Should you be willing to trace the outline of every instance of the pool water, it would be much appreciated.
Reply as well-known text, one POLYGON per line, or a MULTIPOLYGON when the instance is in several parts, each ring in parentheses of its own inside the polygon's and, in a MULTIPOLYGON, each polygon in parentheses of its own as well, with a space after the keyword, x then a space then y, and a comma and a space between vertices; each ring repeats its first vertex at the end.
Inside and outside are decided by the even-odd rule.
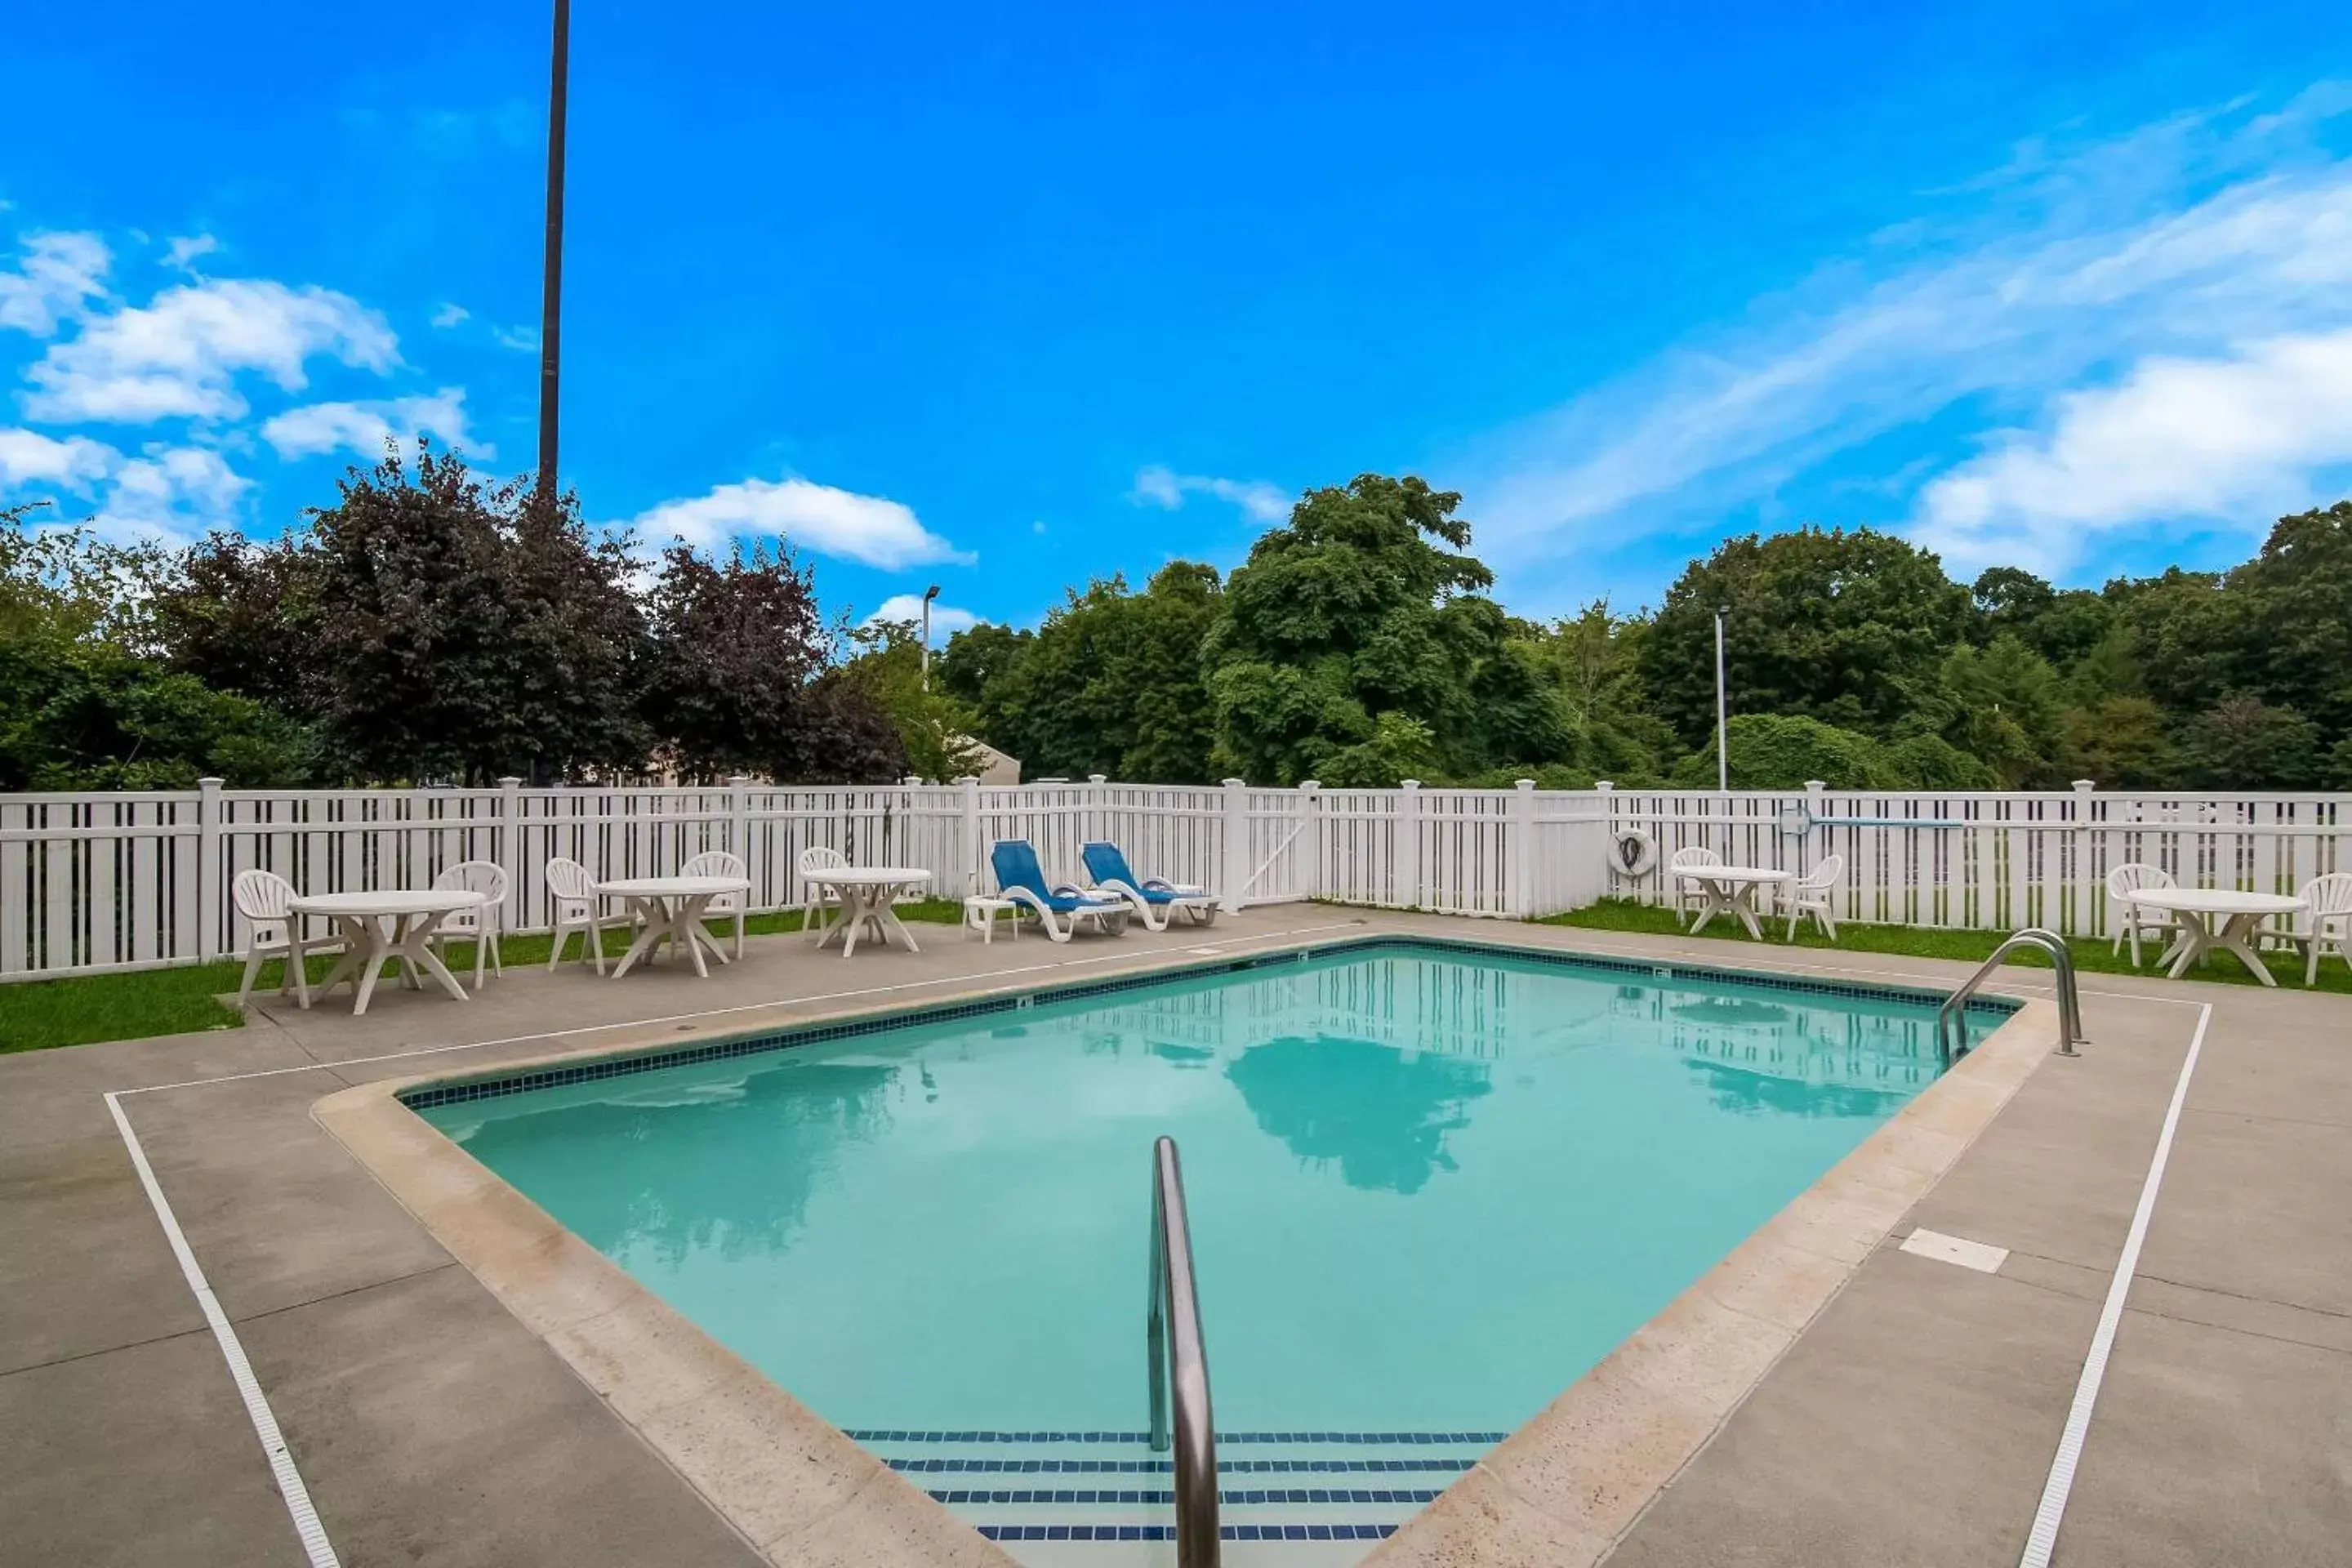
POLYGON ((1937 1075, 1933 1006, 1917 1001, 1399 944, 1231 972, 1179 976, 1126 991, 425 1110, 452 1138, 668 1302, 835 1424, 857 1431, 1118 1431, 1141 1426, 1150 1145, 1167 1132, 1181 1149, 1220 1430, 1500 1433, 1526 1420, 1835 1163, 1937 1075))

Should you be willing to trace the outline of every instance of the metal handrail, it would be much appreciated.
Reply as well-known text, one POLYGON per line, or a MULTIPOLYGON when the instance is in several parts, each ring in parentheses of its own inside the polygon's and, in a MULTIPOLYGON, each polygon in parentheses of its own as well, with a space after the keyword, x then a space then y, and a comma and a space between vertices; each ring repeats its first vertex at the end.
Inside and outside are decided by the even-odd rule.
POLYGON ((2050 955, 2056 976, 2055 987, 2061 1023, 2060 1056, 2078 1056, 2077 1046, 2089 1043, 2082 1029, 2079 995, 2071 952, 2061 936, 2043 928, 2024 928, 2004 940, 1994 952, 1940 1006, 1936 1026, 1941 1063, 1947 1068, 1967 1049, 1965 1013, 1967 1002, 1983 982, 2011 952, 2022 946, 2038 948, 2050 955))
POLYGON ((1147 1346, 1150 1367, 1150 1447, 1155 1452, 1171 1448, 1170 1406, 1172 1395, 1173 1484, 1178 1568, 1218 1568, 1220 1554, 1219 1500, 1213 1419, 1179 1155, 1173 1139, 1161 1135, 1155 1142, 1147 1346))

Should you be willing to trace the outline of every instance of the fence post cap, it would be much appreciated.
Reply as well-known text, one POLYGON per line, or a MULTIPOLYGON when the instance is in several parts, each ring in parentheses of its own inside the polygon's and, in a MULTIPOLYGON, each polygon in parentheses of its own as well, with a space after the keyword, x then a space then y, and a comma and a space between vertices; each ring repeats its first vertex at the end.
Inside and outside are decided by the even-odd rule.
POLYGON ((1222 781, 1223 785, 1228 789, 1245 788, 1247 784, 1244 779, 1237 777, 1229 777, 1222 781))
POLYGON ((509 774, 499 777, 496 782, 499 788, 519 787, 523 782, 520 776, 509 774))
POLYGON ((960 785, 975 785, 980 782, 977 774, 965 774, 957 776, 952 782, 960 785))
POLYGON ((1818 794, 1824 792, 1827 786, 1825 781, 1818 780, 1806 780, 1804 785, 1805 789, 1810 793, 1818 794))
POLYGON ((1319 790, 1321 786, 1318 780, 1308 778, 1301 781, 1297 787, 1302 791, 1311 792, 1319 790))
POLYGON ((1515 781, 1515 787, 1518 790, 1524 792, 1533 792, 1537 787, 1537 781, 1529 778, 1522 778, 1515 781))
POLYGON ((2072 786, 2076 792, 2089 793, 2096 788, 2095 781, 2089 779, 2079 779, 2072 782, 2072 786))
POLYGON ((1108 782, 1107 774, 1097 773, 1089 774, 1089 782, 1097 784, 1101 784, 1108 782))
POLYGON ((1408 790, 1419 790, 1422 786, 1422 781, 1414 778, 1406 778, 1400 781, 1400 787, 1408 790))
POLYGON ((216 791, 223 787, 226 781, 216 776, 200 777, 197 781, 198 788, 208 791, 216 791))
POLYGON ((751 781, 750 775, 739 773, 728 776, 727 783, 731 786, 740 786, 748 784, 751 781))

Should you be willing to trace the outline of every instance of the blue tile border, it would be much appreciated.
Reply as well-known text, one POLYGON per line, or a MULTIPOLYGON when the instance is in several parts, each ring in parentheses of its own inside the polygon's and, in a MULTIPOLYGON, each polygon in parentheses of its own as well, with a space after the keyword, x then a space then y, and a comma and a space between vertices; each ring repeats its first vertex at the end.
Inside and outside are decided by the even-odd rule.
MULTIPOLYGON (((1143 1431, 1076 1430, 1003 1431, 850 1428, 844 1435, 862 1443, 976 1444, 1049 1444, 1070 1443, 1143 1445, 1150 1439, 1143 1431)), ((1491 1446, 1506 1439, 1507 1431, 1410 1431, 1355 1432, 1328 1431, 1225 1431, 1215 1434, 1219 1445, 1371 1445, 1384 1447, 1466 1445, 1491 1446)))
MULTIPOLYGON (((889 1458, 883 1462, 892 1470, 908 1475, 1171 1475, 1172 1467, 1168 1459, 1010 1459, 949 1458, 889 1458)), ((1220 1475, 1259 1474, 1460 1474, 1476 1462, 1472 1457, 1423 1459, 1235 1459, 1220 1455, 1220 1475)))
MULTIPOLYGON (((400 1091, 398 1100, 413 1111, 858 1037, 906 1026, 990 1016, 1213 975, 1328 960, 1346 962, 1384 950, 1434 952, 1516 960, 1560 968, 1638 976, 1648 981, 1699 981, 1855 999, 1941 1005, 1948 994, 1916 986, 1853 984, 1741 969, 1544 950, 1436 936, 1381 934, 1003 994, 964 1001, 924 1005, 683 1047, 647 1050, 522 1071, 494 1071, 441 1080, 400 1091)), ((2011 999, 1979 994, 1967 1005, 1969 1015, 2007 1017, 2022 1005, 2011 999)))
MULTIPOLYGON (((1174 1526, 1158 1524, 1013 1524, 984 1523, 974 1526, 982 1536, 996 1542, 1163 1542, 1175 1540, 1174 1526)), ((1226 1523, 1220 1525, 1220 1538, 1225 1542, 1376 1541, 1386 1539, 1398 1528, 1392 1524, 1343 1523, 1284 1523, 1245 1524, 1226 1523)))
MULTIPOLYGON (((933 1500, 947 1506, 1172 1506, 1175 1497, 1171 1488, 1147 1489, 936 1489, 927 1493, 933 1500)), ((1222 1506, 1424 1504, 1440 1495, 1438 1489, 1276 1488, 1273 1489, 1222 1489, 1218 1497, 1222 1506)))

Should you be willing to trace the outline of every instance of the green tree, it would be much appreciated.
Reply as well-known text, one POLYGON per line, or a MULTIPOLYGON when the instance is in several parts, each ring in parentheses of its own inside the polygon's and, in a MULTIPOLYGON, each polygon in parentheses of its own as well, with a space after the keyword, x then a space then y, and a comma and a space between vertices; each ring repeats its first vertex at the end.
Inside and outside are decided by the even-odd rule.
POLYGON ((2069 710, 2066 721, 2065 770, 2070 779, 2087 778, 2106 789, 2163 789, 2180 784, 2181 763, 2164 710, 2147 697, 2126 695, 2105 698, 2069 710))
POLYGON ((1987 647, 1958 647, 1947 656, 1933 685, 1916 696, 1914 712, 1902 722, 1906 731, 1935 733, 1984 765, 1998 787, 2007 789, 2057 787, 2066 710, 2061 682, 2048 663, 2013 633, 2002 632, 1987 647))
MULTIPOLYGON (((1727 727, 1730 787, 1740 790, 1796 790, 1813 779, 1839 790, 1902 788, 1884 747, 1872 737, 1801 716, 1744 714, 1732 717, 1727 727)), ((1717 780, 1717 756, 1711 742, 1685 755, 1672 770, 1672 783, 1685 788, 1714 788, 1717 780)))
POLYGON ((799 775, 814 762, 804 755, 803 697, 827 664, 833 642, 815 600, 812 575, 789 555, 737 548, 726 561, 714 561, 679 542, 665 551, 649 598, 648 654, 639 711, 675 766, 688 778, 705 781, 783 770, 799 775))
POLYGON ((841 668, 842 678, 889 720, 900 741, 907 773, 935 781, 954 779, 977 772, 981 756, 971 744, 972 718, 961 702, 942 689, 929 689, 924 685, 919 632, 913 622, 877 621, 846 633, 855 652, 841 668))
POLYGON ((231 532, 215 531, 185 550, 157 560, 144 587, 154 641, 170 667, 223 690, 262 700, 292 713, 314 713, 322 699, 316 647, 323 557, 311 540, 289 533, 274 542, 258 542, 231 532))
POLYGON ((1528 661, 1506 654, 1507 617, 1476 593, 1491 585, 1492 574, 1467 552, 1470 525, 1455 515, 1459 494, 1433 490, 1421 479, 1365 474, 1345 486, 1312 490, 1296 505, 1288 522, 1263 535, 1225 585, 1223 609, 1202 653, 1217 738, 1213 767, 1260 781, 1289 784, 1329 771, 1335 759, 1352 771, 1411 757, 1459 774, 1477 771, 1496 734, 1532 722, 1559 728, 1541 712, 1543 695, 1528 661), (1427 751, 1415 740, 1407 721, 1427 735, 1427 751))
POLYGON ((1727 541, 1682 573, 1640 646, 1640 672, 1658 711, 1692 745, 1713 734, 1715 708, 1715 611, 1726 607, 1727 686, 1733 712, 1810 717, 1841 728, 1885 732, 1901 720, 1971 622, 1969 593, 1946 577, 1936 556, 1898 538, 1868 529, 1824 531, 1808 528, 1764 538, 1753 534, 1727 541))
POLYGON ((2251 693, 2233 693, 2196 717, 2189 725, 2183 747, 2189 782, 2195 786, 2221 790, 2298 789, 2318 786, 2326 772, 2316 725, 2293 707, 2269 704, 2251 693))

